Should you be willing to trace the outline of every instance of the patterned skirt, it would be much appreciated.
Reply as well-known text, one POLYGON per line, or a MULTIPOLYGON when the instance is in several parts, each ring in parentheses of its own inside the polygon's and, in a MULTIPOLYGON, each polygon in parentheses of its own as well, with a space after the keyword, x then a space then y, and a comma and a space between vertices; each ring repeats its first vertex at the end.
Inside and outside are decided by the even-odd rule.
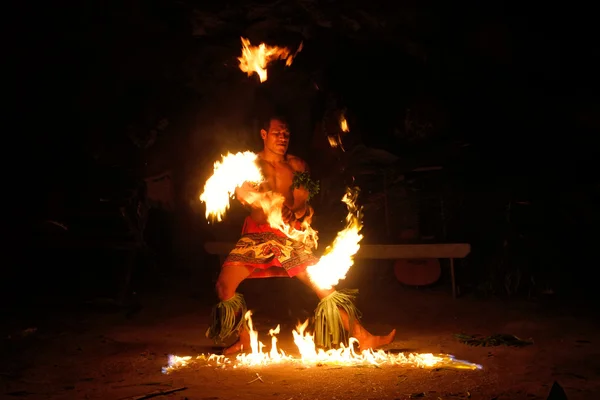
POLYGON ((223 266, 234 265, 244 266, 252 271, 248 278, 292 277, 303 271, 309 266, 316 264, 319 259, 312 254, 312 250, 300 242, 291 239, 278 230, 272 228, 267 224, 259 224, 250 217, 246 217, 242 231, 242 236, 224 262, 223 266))

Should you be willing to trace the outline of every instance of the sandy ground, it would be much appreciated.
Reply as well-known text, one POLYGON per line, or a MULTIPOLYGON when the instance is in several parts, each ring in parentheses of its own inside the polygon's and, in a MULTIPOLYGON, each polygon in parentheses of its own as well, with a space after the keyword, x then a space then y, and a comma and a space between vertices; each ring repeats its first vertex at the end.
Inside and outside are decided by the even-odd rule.
MULTIPOLYGON (((564 388, 569 400, 600 398, 600 328, 587 313, 523 302, 478 299, 468 296, 453 301, 448 285, 442 283, 431 289, 404 288, 394 281, 390 270, 374 268, 367 273, 350 275, 344 285, 362 290, 358 303, 364 315, 363 322, 371 332, 383 334, 396 326, 398 334, 388 351, 448 353, 483 366, 481 371, 465 371, 387 366, 379 367, 358 367, 278 365, 237 369, 203 366, 186 368, 166 375, 161 372, 169 354, 194 355, 217 351, 204 336, 211 304, 210 282, 187 278, 184 282, 164 284, 158 289, 149 290, 141 296, 142 309, 134 313, 84 310, 40 313, 15 320, 3 329, 0 375, 0 398, 53 399, 132 399, 151 392, 182 387, 187 389, 157 398, 206 400, 211 399, 409 399, 546 399, 555 380, 564 388), (452 335, 459 332, 484 334, 507 333, 534 340, 534 345, 523 348, 501 347, 474 347, 459 343, 452 335)), ((247 281, 240 289, 255 313, 254 322, 263 342, 268 343, 267 330, 281 324, 280 347, 293 355, 295 351, 291 331, 298 321, 309 316, 317 301, 298 281, 276 279, 247 281)))

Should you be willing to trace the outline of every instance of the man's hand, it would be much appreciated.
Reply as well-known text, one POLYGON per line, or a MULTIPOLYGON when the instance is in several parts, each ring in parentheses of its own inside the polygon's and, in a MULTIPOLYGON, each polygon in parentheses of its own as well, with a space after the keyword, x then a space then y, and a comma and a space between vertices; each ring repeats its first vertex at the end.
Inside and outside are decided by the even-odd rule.
POLYGON ((296 220, 301 221, 302 221, 307 217, 312 216, 312 215, 314 211, 310 205, 309 204, 305 204, 303 208, 295 212, 295 216, 296 220))
POLYGON ((237 187, 235 191, 236 197, 244 206, 250 206, 249 202, 251 194, 256 193, 258 193, 258 189, 255 188, 252 184, 248 182, 244 182, 241 186, 237 187))
POLYGON ((283 221, 289 225, 291 225, 296 219, 294 212, 289 207, 284 204, 282 207, 282 217, 283 221))

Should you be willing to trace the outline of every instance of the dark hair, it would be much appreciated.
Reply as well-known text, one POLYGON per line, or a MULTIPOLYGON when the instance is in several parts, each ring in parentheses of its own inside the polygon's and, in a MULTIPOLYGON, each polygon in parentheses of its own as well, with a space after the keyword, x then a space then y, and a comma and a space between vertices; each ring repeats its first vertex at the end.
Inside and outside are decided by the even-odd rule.
POLYGON ((280 114, 275 114, 271 115, 263 121, 262 128, 263 129, 267 131, 269 130, 271 121, 273 120, 277 120, 289 125, 288 121, 286 117, 280 114))

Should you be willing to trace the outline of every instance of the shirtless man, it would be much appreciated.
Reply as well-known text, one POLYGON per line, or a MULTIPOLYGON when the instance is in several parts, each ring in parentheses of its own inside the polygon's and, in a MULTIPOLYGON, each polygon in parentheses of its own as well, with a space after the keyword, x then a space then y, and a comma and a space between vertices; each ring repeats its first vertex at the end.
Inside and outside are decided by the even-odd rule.
MULTIPOLYGON (((261 208, 254 207, 246 201, 248 193, 255 191, 273 191, 281 194, 285 197, 282 213, 287 223, 291 225, 308 215, 310 208, 308 204, 309 192, 303 187, 293 188, 294 173, 308 172, 308 165, 300 158, 287 154, 290 137, 288 126, 283 117, 272 117, 261 131, 264 147, 258 155, 265 182, 257 189, 247 182, 236 191, 236 196, 240 202, 250 209, 250 216, 246 218, 241 239, 223 264, 216 286, 216 291, 220 301, 213 311, 213 324, 207 332, 207 337, 223 340, 232 333, 239 332, 239 338, 234 344, 224 350, 224 354, 232 354, 244 349, 249 349, 250 339, 243 320, 246 308, 243 297, 235 291, 244 279, 285 276, 297 278, 305 284, 312 288, 322 303, 333 296, 344 296, 333 289, 327 290, 319 289, 310 281, 306 268, 319 260, 312 255, 311 249, 301 243, 291 240, 282 233, 269 226, 265 215, 261 208)), ((390 343, 394 339, 395 329, 386 336, 372 336, 358 321, 358 311, 351 311, 352 315, 342 309, 355 310, 350 300, 351 296, 341 300, 344 305, 339 307, 339 320, 345 332, 359 340, 361 349, 377 348, 390 343)), ((326 332, 327 328, 323 327, 323 337, 331 337, 330 333, 326 332)))

